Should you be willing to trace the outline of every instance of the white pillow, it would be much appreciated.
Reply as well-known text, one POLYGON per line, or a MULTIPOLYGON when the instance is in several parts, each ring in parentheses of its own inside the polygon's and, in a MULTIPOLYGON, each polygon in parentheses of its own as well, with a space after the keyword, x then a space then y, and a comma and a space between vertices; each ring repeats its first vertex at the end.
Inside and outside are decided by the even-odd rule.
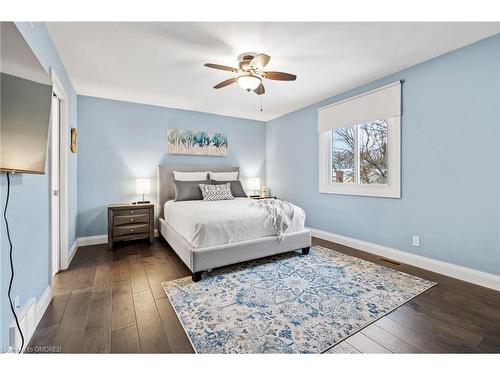
POLYGON ((198 181, 207 180, 207 173, 209 172, 185 172, 173 171, 174 176, 174 180, 181 181, 198 181))
POLYGON ((211 180, 220 181, 233 181, 238 180, 238 171, 234 172, 208 172, 211 180))

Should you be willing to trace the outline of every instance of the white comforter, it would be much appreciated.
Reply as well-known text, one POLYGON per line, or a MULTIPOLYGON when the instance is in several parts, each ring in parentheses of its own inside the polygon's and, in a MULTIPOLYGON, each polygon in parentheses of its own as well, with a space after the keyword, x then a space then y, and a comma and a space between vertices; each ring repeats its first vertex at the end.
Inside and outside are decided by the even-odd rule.
MULTIPOLYGON (((272 220, 264 209, 252 205, 255 201, 248 198, 237 198, 233 200, 215 201, 183 201, 177 202, 169 201, 164 204, 164 218, 174 229, 196 248, 212 246, 277 235, 277 231, 273 228, 272 220)), ((286 230, 285 234, 304 230, 305 214, 301 207, 293 206, 294 212, 290 227, 286 230)))

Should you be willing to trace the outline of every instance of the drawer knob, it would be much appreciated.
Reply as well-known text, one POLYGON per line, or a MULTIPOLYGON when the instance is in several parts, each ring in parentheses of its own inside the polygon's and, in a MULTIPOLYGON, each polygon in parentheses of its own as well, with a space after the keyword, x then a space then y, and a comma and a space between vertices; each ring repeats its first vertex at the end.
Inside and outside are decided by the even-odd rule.
POLYGON ((134 221, 133 217, 132 219, 131 217, 130 221, 134 221))
POLYGON ((129 230, 132 232, 134 232, 134 229, 129 230))
POLYGON ((135 212, 133 210, 129 212, 132 214, 135 212))

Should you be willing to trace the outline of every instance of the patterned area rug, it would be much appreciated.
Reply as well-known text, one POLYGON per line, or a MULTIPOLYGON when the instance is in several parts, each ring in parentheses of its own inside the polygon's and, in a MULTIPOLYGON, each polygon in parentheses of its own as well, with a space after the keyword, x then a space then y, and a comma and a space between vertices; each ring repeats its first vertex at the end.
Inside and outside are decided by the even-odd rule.
POLYGON ((309 256, 294 252, 227 267, 205 274, 201 282, 193 283, 190 277, 162 283, 164 289, 181 322, 196 353, 323 353, 337 343, 385 315, 434 285, 435 283, 379 265, 324 248, 312 247, 309 256))

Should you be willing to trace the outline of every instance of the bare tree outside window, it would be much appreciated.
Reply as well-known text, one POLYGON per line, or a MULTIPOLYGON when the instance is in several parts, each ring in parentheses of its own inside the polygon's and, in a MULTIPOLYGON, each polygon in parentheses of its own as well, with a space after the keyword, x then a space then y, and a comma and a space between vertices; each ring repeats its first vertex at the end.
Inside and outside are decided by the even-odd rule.
POLYGON ((386 119, 381 119, 364 123, 351 127, 337 129, 332 131, 332 182, 337 183, 356 183, 356 161, 357 161, 359 180, 361 184, 386 184, 388 175, 387 156, 387 136, 388 132, 386 119))
POLYGON ((341 183, 355 183, 355 160, 354 156, 355 148, 355 129, 351 127, 352 128, 342 128, 332 131, 332 182, 341 183))
POLYGON ((359 157, 360 161, 359 166, 360 182, 368 184, 383 184, 387 183, 387 119, 373 121, 358 125, 359 149, 359 157))

